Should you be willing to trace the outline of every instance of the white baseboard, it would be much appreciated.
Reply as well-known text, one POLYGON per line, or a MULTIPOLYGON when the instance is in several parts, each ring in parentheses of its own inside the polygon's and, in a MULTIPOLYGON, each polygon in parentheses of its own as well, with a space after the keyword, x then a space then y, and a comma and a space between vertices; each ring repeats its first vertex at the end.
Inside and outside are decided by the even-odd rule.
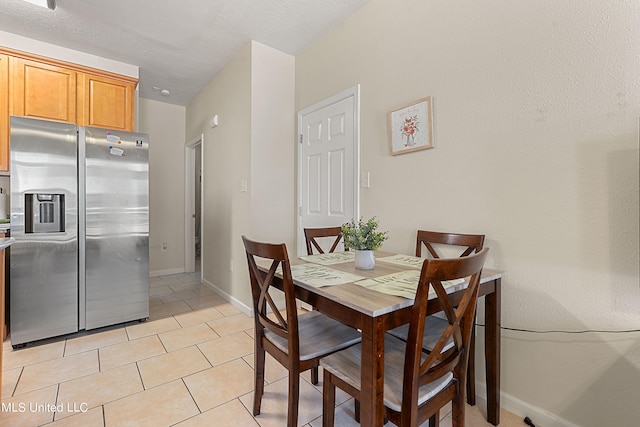
MULTIPOLYGON (((536 426, 555 427, 581 427, 572 423, 554 414, 543 409, 532 405, 514 397, 507 393, 501 392, 500 396, 501 402, 501 407, 513 413, 522 417, 529 417, 536 426)), ((486 384, 477 380, 476 385, 476 396, 479 405, 486 405, 486 384)))
POLYGON ((253 311, 251 307, 247 306, 239 300, 231 295, 225 292, 215 285, 209 281, 203 278, 202 283, 209 287, 218 295, 227 301, 240 310, 248 316, 253 316, 253 311))
POLYGON ((163 270, 150 271, 149 273, 149 277, 154 277, 167 275, 180 274, 185 272, 185 268, 183 267, 184 268, 179 268, 163 270))

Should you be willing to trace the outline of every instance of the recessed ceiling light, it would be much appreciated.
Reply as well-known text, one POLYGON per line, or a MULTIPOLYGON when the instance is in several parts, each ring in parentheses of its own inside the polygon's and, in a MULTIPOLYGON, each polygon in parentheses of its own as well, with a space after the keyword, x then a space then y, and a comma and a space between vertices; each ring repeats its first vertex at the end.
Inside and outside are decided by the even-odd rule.
POLYGON ((56 0, 24 0, 26 1, 33 4, 46 8, 48 8, 52 10, 55 10, 56 6, 56 0))
POLYGON ((170 91, 166 89, 162 89, 164 90, 161 90, 160 94, 163 96, 168 96, 170 95, 170 91))

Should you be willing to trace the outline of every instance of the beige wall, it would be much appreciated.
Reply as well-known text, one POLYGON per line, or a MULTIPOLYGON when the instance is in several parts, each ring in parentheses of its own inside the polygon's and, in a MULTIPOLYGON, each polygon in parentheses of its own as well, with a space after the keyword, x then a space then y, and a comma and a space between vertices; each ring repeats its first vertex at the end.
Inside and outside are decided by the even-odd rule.
POLYGON ((250 78, 251 56, 250 45, 247 45, 194 99, 187 108, 187 139, 190 140, 204 133, 204 140, 202 148, 203 166, 203 182, 202 187, 204 216, 202 222, 202 271, 204 280, 211 284, 228 296, 249 303, 249 294, 243 291, 240 286, 234 286, 234 276, 232 271, 239 271, 243 266, 237 252, 240 239, 238 232, 239 224, 246 223, 249 213, 249 193, 239 193, 240 179, 250 179, 250 140, 251 130, 248 116, 251 110, 250 78), (215 113, 219 116, 219 126, 213 129, 209 127, 209 120, 215 113))
POLYGON ((291 254, 295 254, 295 196, 294 153, 295 145, 294 126, 295 64, 294 57, 254 41, 252 47, 252 91, 251 184, 251 219, 252 227, 247 236, 259 240, 286 243, 291 254))
POLYGON ((149 241, 150 263, 150 275, 171 274, 185 271, 184 203, 184 155, 186 108, 181 106, 140 98, 139 119, 139 132, 148 133, 150 142, 149 161, 150 235, 149 241), (167 242, 167 252, 161 252, 162 242, 167 242))
MULTIPOLYGON (((491 251, 488 266, 507 271, 503 283, 503 326, 538 330, 637 329, 640 324, 639 259, 638 119, 640 112, 640 12, 636 1, 515 1, 455 2, 412 0, 375 0, 296 57, 296 107, 297 111, 346 88, 361 83, 361 170, 371 173, 371 188, 361 188, 361 211, 364 217, 375 215, 391 235, 384 249, 412 253, 416 228, 486 234, 491 251), (387 111, 428 95, 434 96, 435 148, 397 156, 389 155, 387 111)), ((540 425, 635 425, 640 417, 638 385, 640 381, 640 334, 534 334, 504 330, 503 335, 502 385, 504 406, 531 417, 540 425)))
POLYGON ((277 237, 286 241, 294 241, 293 208, 294 169, 293 156, 293 58, 253 41, 243 48, 235 58, 198 94, 187 108, 187 140, 204 133, 203 156, 203 187, 204 203, 202 265, 204 281, 213 286, 228 299, 246 310, 251 306, 251 301, 246 262, 241 238, 243 234, 256 239, 277 237), (208 122, 215 113, 219 116, 219 126, 211 129, 208 122), (242 193, 239 186, 242 180, 247 180, 247 191, 242 193), (263 204, 266 197, 273 198, 272 202, 263 204))

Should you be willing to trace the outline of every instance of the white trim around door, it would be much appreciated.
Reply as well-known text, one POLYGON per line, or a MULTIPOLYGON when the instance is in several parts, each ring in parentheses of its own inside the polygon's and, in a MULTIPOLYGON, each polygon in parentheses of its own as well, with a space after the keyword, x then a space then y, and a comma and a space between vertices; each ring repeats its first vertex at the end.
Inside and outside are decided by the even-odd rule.
MULTIPOLYGON (((199 137, 185 143, 185 225, 185 272, 189 273, 195 271, 195 160, 196 158, 195 151, 199 145, 201 150, 200 163, 201 177, 204 177, 204 133, 199 137)), ((204 196, 204 178, 201 179, 200 203, 200 235, 201 259, 203 259, 204 247, 203 249, 204 223, 204 204, 202 203, 204 196)), ((200 278, 202 281, 202 266, 200 269, 200 278)))
MULTIPOLYGON (((317 116, 327 123, 315 126, 313 133, 318 135, 324 131, 318 130, 323 126, 331 127, 331 117, 322 117, 329 113, 332 107, 345 101, 351 111, 343 111, 350 116, 344 121, 338 120, 334 123, 349 123, 353 128, 347 130, 346 134, 351 135, 351 139, 345 146, 346 159, 345 170, 350 172, 344 175, 349 177, 349 182, 344 183, 344 189, 347 196, 344 200, 340 197, 340 203, 344 202, 346 206, 342 206, 345 212, 349 212, 355 218, 359 218, 359 210, 360 140, 360 84, 346 90, 303 109, 297 113, 298 156, 297 201, 298 212, 297 219, 297 256, 306 255, 306 248, 304 234, 304 229, 307 224, 313 222, 313 226, 333 226, 337 224, 316 224, 322 219, 311 218, 305 210, 304 204, 306 187, 304 183, 308 181, 309 166, 305 162, 306 145, 303 147, 304 139, 310 137, 305 135, 306 118, 317 116)), ((332 169, 330 162, 323 161, 313 164, 323 168, 332 169)), ((332 133, 333 129, 324 129, 325 134, 332 133)), ((327 221, 331 221, 330 214, 326 213, 327 221)), ((342 133, 341 129, 337 129, 337 133, 342 133)), ((345 222, 353 218, 345 218, 345 222)), ((318 204, 325 205, 324 201, 318 204)), ((339 213, 333 220, 340 216, 339 213)))

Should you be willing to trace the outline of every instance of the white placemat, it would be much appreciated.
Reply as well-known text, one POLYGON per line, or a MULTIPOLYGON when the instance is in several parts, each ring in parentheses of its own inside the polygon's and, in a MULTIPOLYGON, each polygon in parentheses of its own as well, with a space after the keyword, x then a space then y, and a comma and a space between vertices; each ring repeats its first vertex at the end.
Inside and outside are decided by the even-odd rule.
MULTIPOLYGON (((407 270, 400 272, 391 274, 371 279, 366 279, 355 282, 355 284, 383 293, 402 297, 410 299, 414 299, 418 284, 420 275, 420 270, 407 270)), ((447 290, 452 287, 465 283, 465 279, 456 279, 442 282, 444 289, 447 290)), ((437 297, 435 291, 431 289, 429 295, 429 299, 437 297)))
MULTIPOLYGON (((333 286, 357 281, 362 279, 364 277, 337 270, 321 265, 309 263, 307 264, 303 264, 291 266, 292 277, 297 281, 314 287, 333 286)), ((281 267, 279 267, 277 273, 281 274, 282 272, 281 267)))
POLYGON ((346 251, 344 252, 335 252, 331 253, 319 254, 305 256, 299 257, 303 260, 317 264, 324 265, 330 265, 349 262, 353 262, 355 259, 355 253, 351 251, 346 251))
POLYGON ((386 257, 376 258, 378 260, 384 262, 402 266, 407 267, 421 269, 425 259, 423 258, 407 255, 399 254, 394 255, 386 257))

